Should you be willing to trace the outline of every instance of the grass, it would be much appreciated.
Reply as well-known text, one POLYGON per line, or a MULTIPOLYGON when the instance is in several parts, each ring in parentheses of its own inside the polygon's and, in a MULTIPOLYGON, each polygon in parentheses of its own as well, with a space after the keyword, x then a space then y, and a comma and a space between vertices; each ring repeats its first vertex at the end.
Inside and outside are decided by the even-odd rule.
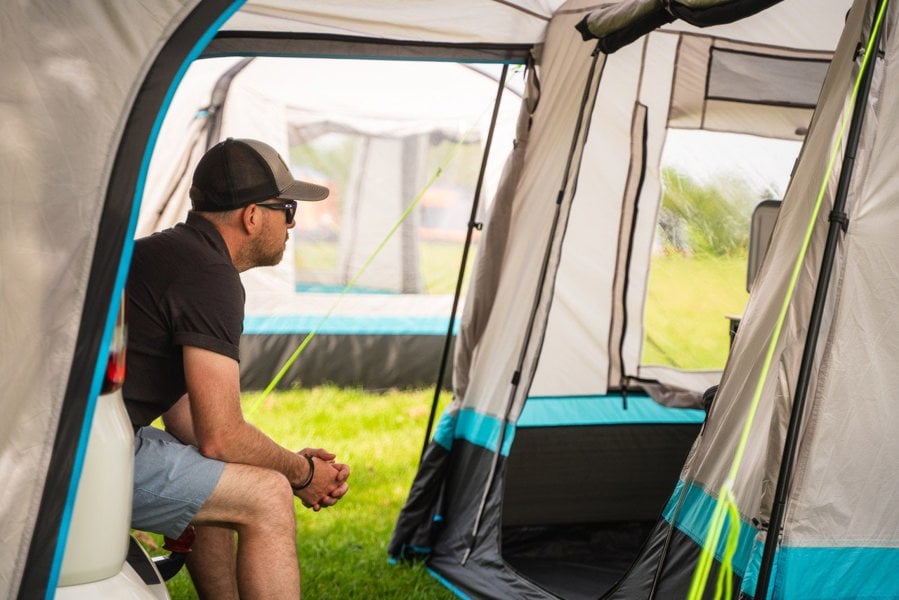
POLYGON ((643 364, 664 365, 687 369, 722 369, 729 353, 728 315, 741 315, 748 297, 745 287, 747 256, 743 253, 734 256, 722 257, 705 256, 689 257, 679 254, 660 255, 653 258, 645 311, 645 335, 643 357, 643 364))
MULTIPOLYGON (((297 504, 297 546, 301 561, 303 597, 307 600, 328 599, 413 598, 424 600, 448 600, 456 597, 429 575, 421 564, 389 564, 386 548, 399 512, 405 501, 417 468, 434 390, 398 391, 377 394, 326 386, 272 393, 262 401, 258 393, 244 394, 244 408, 247 418, 284 446, 298 449, 308 446, 323 447, 337 454, 338 460, 351 466, 350 492, 337 506, 315 513, 297 504)), ((173 600, 191 600, 197 597, 185 569, 167 584, 173 600)), ((446 394, 442 394, 441 407, 447 401, 446 394)))

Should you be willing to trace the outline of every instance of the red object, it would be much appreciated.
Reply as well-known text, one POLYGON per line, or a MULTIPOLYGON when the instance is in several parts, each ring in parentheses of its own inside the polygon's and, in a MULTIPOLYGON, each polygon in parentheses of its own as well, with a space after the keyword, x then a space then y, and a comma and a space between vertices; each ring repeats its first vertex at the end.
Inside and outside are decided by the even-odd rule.
POLYGON ((177 539, 173 539, 167 536, 164 537, 164 541, 163 548, 171 552, 181 554, 186 554, 190 552, 192 544, 196 536, 196 531, 194 525, 189 525, 181 534, 177 539))

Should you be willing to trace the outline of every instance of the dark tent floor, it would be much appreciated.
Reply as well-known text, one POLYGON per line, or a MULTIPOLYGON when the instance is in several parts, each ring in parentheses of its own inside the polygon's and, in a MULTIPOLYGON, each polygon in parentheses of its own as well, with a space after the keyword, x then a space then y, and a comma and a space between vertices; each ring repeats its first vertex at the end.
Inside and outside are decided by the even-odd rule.
POLYGON ((596 525, 586 524, 549 527, 509 527, 503 529, 503 558, 517 572, 552 593, 567 600, 595 600, 611 589, 630 567, 655 524, 653 521, 596 525))

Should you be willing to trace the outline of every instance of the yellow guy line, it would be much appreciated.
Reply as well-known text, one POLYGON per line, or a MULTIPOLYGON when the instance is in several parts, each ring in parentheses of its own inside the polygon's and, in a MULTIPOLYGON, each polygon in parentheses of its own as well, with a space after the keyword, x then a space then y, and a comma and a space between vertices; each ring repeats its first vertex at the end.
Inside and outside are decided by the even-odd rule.
MULTIPOLYGON (((760 400, 763 387, 769 373, 777 343, 795 290, 802 265, 807 254, 814 228, 851 115, 851 108, 855 105, 863 74, 873 52, 873 45, 888 2, 882 4, 869 37, 861 67, 857 74, 848 105, 844 112, 842 123, 829 160, 825 174, 821 182, 812 216, 808 224, 800 251, 794 266, 786 295, 780 310, 773 334, 768 346, 762 370, 755 389, 747 418, 744 424, 733 462, 727 478, 720 489, 709 531, 704 542, 688 595, 688 600, 701 600, 708 581, 714 553, 720 539, 726 514, 730 516, 730 528, 715 598, 720 600, 722 589, 722 577, 725 571, 728 582, 725 586, 728 599, 732 588, 732 577, 733 573, 732 558, 736 548, 740 521, 733 490, 735 479, 744 454, 748 439, 760 400)), ((770 536, 778 532, 768 532, 770 536)))

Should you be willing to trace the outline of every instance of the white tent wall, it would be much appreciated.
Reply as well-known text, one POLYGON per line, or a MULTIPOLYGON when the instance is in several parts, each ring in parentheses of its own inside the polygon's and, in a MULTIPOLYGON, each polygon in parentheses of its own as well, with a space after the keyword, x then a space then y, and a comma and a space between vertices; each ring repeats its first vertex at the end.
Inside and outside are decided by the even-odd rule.
MULTIPOLYGON (((786 294, 794 265, 785 258, 798 256, 803 242, 802 236, 792 234, 772 235, 769 256, 785 257, 782 261, 767 260, 762 268, 765 274, 757 278, 757 292, 751 296, 744 315, 744 323, 755 324, 739 330, 734 345, 728 373, 718 391, 719 398, 750 397, 762 373, 767 345, 775 329, 780 307, 786 294)), ((835 125, 845 109, 852 62, 846 59, 834 63, 821 94, 827 100, 819 106, 809 135, 800 157, 800 162, 786 195, 775 230, 791 232, 804 231, 820 181, 837 133, 835 125)), ((763 397, 776 397, 789 404, 801 356, 826 228, 827 208, 823 206, 806 261, 811 266, 804 268, 788 314, 788 322, 779 338, 777 376, 766 380, 763 397)), ((718 439, 717 424, 730 423, 728 436, 745 421, 749 407, 743 402, 728 400, 716 406, 716 416, 725 421, 710 421, 702 444, 715 444, 716 452, 695 458, 695 475, 703 481, 704 489, 717 490, 725 479, 738 439, 730 436, 726 441, 718 439)), ((782 439, 787 417, 785 413, 772 420, 772 411, 779 402, 761 404, 755 421, 761 426, 752 430, 748 446, 761 454, 768 445, 765 424, 775 422, 775 439, 782 439)), ((755 480, 740 488, 753 495, 739 502, 748 506, 758 505, 762 481, 755 480)), ((762 477, 759 465, 753 462, 764 460, 763 455, 746 456, 746 472, 762 477)), ((837 50, 845 55, 849 46, 856 47, 851 34, 844 37, 844 47, 837 50)), ((848 32, 859 31, 861 20, 856 11, 856 19, 846 28, 848 32)), ((779 452, 776 443, 771 445, 772 460, 779 465, 779 452)), ((829 183, 831 199, 837 181, 835 172, 829 183)), ((768 475, 776 478, 776 466, 768 475)))
POLYGON ((844 2, 834 4, 834 18, 825 20, 820 28, 827 33, 811 42, 807 29, 792 26, 786 38, 781 23, 798 23, 809 6, 794 1, 791 6, 776 5, 761 15, 714 28, 714 32, 677 23, 650 34, 605 59, 600 85, 581 164, 546 331, 531 395, 604 394, 609 388, 626 387, 629 382, 653 381, 693 391, 695 397, 719 380, 720 372, 684 372, 665 367, 642 364, 644 330, 642 319, 661 190, 659 166, 668 126, 676 126, 688 113, 672 114, 673 86, 686 87, 682 77, 694 87, 697 104, 680 108, 693 111, 692 126, 791 138, 807 128, 809 109, 705 101, 709 53, 714 47, 737 48, 745 54, 755 50, 745 39, 776 56, 785 54, 785 48, 801 48, 795 56, 820 58, 826 43, 821 38, 837 39, 844 2), (688 43, 704 48, 696 58, 701 64, 689 65, 688 43), (635 222, 630 212, 624 214, 625 200, 638 207, 635 222), (639 138, 645 134, 645 148, 639 138))
MULTIPOLYGON (((351 0, 325 5, 315 0, 267 0, 249 3, 222 28, 223 32, 299 32, 314 34, 357 36, 382 40, 461 44, 532 44, 543 39, 548 21, 562 2, 558 0, 518 0, 498 2, 491 0, 471 0, 449 3, 426 0, 392 0, 377 2, 366 0, 351 0)), ((215 50, 227 45, 229 41, 225 38, 210 46, 215 50)))
POLYGON ((419 212, 410 213, 395 234, 381 246, 385 239, 385 232, 390 232, 421 191, 426 181, 424 161, 429 141, 424 133, 400 137, 367 138, 357 156, 357 165, 352 169, 353 177, 344 196, 344 209, 340 232, 338 272, 345 277, 336 284, 345 285, 354 280, 359 287, 414 294, 424 290, 420 269, 417 241, 419 212), (367 265, 371 257, 375 258, 367 265))
MULTIPOLYGON (((525 155, 520 179, 517 183, 509 223, 510 234, 504 250, 503 263, 489 321, 472 358, 466 395, 462 400, 464 406, 477 406, 480 412, 502 419, 507 413, 514 420, 524 398, 520 392, 528 387, 510 385, 521 361, 526 366, 522 373, 529 379, 537 353, 533 347, 527 349, 528 356, 520 356, 534 305, 534 294, 539 288, 540 271, 551 235, 559 197, 566 179, 565 169, 577 124, 581 94, 586 82, 591 48, 567 35, 567 23, 556 23, 561 18, 566 21, 575 17, 566 15, 554 20, 547 33, 548 39, 537 70, 540 83, 539 109, 534 115, 528 138, 529 153, 525 155), (555 31, 559 38, 559 50, 551 40, 555 31), (516 400, 510 403, 510 393, 515 394, 516 400)), ((544 315, 547 309, 548 294, 536 309, 544 315)), ((556 256, 562 236, 557 235, 554 242, 556 256)), ((547 295, 551 289, 550 285, 543 287, 547 295)), ((571 196, 560 199, 567 204, 571 196)), ((536 323, 543 321, 538 313, 536 323)))

